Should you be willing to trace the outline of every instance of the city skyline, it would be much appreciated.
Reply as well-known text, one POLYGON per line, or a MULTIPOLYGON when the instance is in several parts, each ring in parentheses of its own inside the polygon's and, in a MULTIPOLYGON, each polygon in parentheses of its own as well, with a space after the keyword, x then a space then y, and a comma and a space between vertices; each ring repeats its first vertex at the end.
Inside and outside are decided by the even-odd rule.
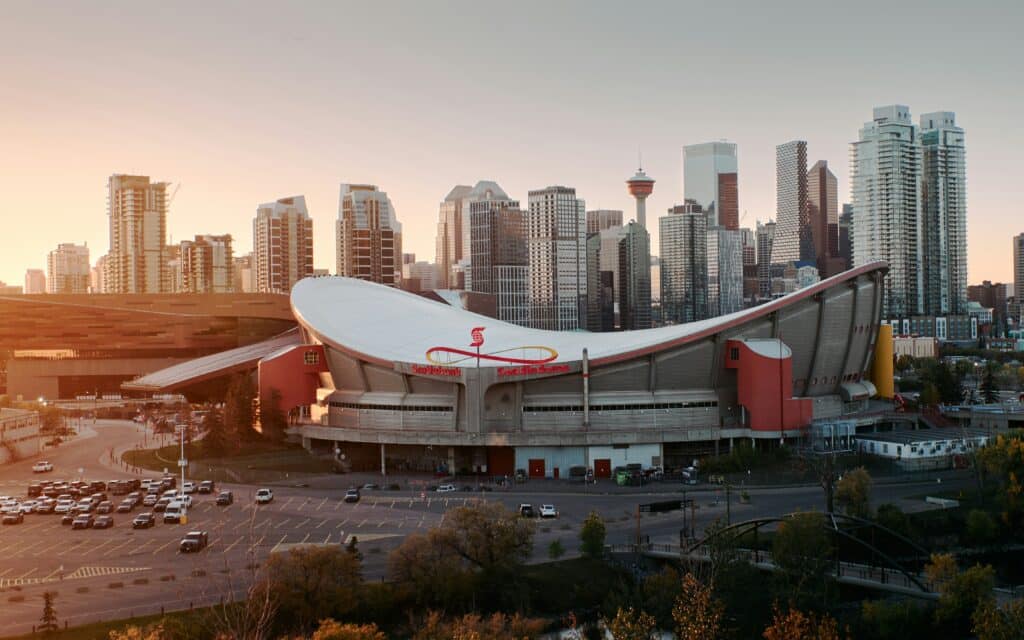
MULTIPOLYGON (((181 186, 166 219, 168 245, 201 234, 232 234, 237 256, 251 251, 251 211, 270 194, 305 193, 314 226, 315 267, 333 267, 337 185, 341 180, 386 185, 404 225, 404 250, 426 260, 435 256, 436 207, 453 185, 493 178, 521 202, 531 190, 558 183, 574 188, 590 209, 634 210, 621 181, 636 169, 636 147, 643 149, 644 169, 660 181, 646 206, 657 213, 682 202, 682 147, 724 139, 737 144, 741 227, 775 218, 774 149, 788 139, 808 140, 816 159, 827 160, 838 178, 840 204, 851 200, 847 154, 868 109, 891 103, 911 104, 916 114, 948 108, 968 134, 969 282, 1012 280, 1008 238, 1018 233, 1014 203, 1020 200, 1012 154, 1024 139, 1009 123, 1023 94, 1012 54, 999 32, 1013 22, 991 7, 938 8, 928 14, 931 37, 874 21, 867 10, 831 8, 819 18, 833 28, 820 64, 832 66, 813 100, 793 98, 806 77, 781 75, 779 64, 802 58, 814 38, 793 45, 759 27, 766 11, 809 18, 792 6, 750 8, 727 21, 715 20, 725 9, 657 6, 646 23, 631 27, 619 6, 595 6, 593 20, 573 24, 574 4, 547 9, 560 34, 514 56, 480 46, 487 11, 412 6, 400 16, 388 14, 395 41, 402 42, 358 69, 340 60, 358 60, 373 42, 362 34, 339 43, 328 36, 336 18, 381 19, 382 11, 367 7, 274 9, 255 4, 244 25, 224 19, 214 31, 187 19, 199 6, 121 11, 113 4, 81 18, 42 7, 19 7, 8 12, 19 27, 0 48, 19 62, 4 72, 15 99, 0 104, 0 128, 11 152, 0 163, 5 188, 4 219, 29 211, 46 224, 37 232, 12 234, 1 246, 0 281, 22 282, 27 268, 45 268, 46 254, 60 243, 87 243, 94 258, 108 253, 103 182, 113 173, 141 174, 181 186), (896 33, 912 55, 905 65, 914 78, 876 71, 889 54, 863 45, 857 34, 869 26, 880 39, 896 33), (129 104, 104 88, 110 63, 127 73, 160 73, 165 81, 148 85, 129 104), (733 49, 717 41, 713 29, 682 40, 667 35, 681 24, 730 24, 743 45, 733 49), (292 35, 293 51, 266 50, 246 35, 254 28, 279 29, 284 24, 292 35), (363 105, 337 89, 340 80, 376 88, 379 100, 363 105), (487 70, 490 82, 512 84, 501 100, 474 89, 487 70), (931 52, 934 65, 920 64, 942 33, 961 43, 955 52, 931 52), (443 41, 418 25, 448 23, 467 37, 443 41), (600 38, 609 46, 581 57, 567 46, 574 40, 600 38), (117 28, 106 19, 115 11, 126 25, 161 21, 161 33, 117 28), (265 89, 300 80, 306 90, 266 100, 265 89), (41 204, 37 194, 54 181, 62 185, 41 204), (465 96, 457 106, 438 99, 441 94, 465 96), (56 45, 41 49, 30 44, 45 37, 56 45), (500 153, 466 153, 469 149, 498 147, 500 153), (682 100, 697 90, 712 100, 682 100)), ((501 16, 510 32, 549 28, 535 23, 537 5, 522 5, 501 16)), ((908 6, 886 9, 919 20, 917 9, 908 6)), ((658 229, 649 221, 654 247, 658 229)))

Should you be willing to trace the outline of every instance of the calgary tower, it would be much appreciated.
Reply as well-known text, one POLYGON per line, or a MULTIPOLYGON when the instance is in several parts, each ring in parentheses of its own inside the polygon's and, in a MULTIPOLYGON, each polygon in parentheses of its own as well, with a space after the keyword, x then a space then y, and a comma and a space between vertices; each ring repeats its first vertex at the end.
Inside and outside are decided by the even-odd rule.
POLYGON ((636 174, 626 181, 629 192, 636 200, 636 221, 642 228, 646 229, 646 213, 645 200, 653 191, 655 180, 644 173, 641 166, 636 174))

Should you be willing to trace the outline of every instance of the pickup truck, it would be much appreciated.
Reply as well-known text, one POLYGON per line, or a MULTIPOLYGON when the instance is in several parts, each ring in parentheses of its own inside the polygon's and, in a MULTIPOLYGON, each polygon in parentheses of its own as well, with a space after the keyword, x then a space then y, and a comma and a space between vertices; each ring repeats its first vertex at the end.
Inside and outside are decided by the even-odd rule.
POLYGON ((181 553, 199 552, 208 545, 208 533, 205 531, 191 531, 184 536, 180 543, 179 548, 181 553))
POLYGON ((46 461, 40 461, 35 463, 32 467, 33 473, 41 473, 52 472, 54 468, 50 462, 46 461))

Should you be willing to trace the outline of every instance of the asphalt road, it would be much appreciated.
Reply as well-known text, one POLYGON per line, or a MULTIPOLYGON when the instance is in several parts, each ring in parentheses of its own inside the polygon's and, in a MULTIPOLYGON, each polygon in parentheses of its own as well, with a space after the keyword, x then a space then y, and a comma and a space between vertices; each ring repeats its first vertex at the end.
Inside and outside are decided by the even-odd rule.
MULTIPOLYGON (((56 608, 60 620, 73 625, 208 604, 242 594, 254 568, 273 551, 296 543, 343 544, 355 536, 364 558, 364 573, 369 580, 385 576, 388 552, 412 532, 423 532, 438 525, 448 509, 482 500, 499 501, 514 509, 521 502, 556 504, 560 517, 538 521, 533 561, 545 561, 549 542, 559 538, 571 557, 577 548, 580 525, 590 511, 597 511, 606 521, 609 543, 631 542, 636 534, 638 503, 682 497, 679 485, 653 484, 650 493, 598 493, 602 487, 574 488, 552 483, 550 493, 536 490, 483 493, 422 494, 408 491, 365 491, 359 504, 343 503, 344 489, 276 487, 272 504, 257 506, 253 500, 256 487, 224 485, 235 492, 235 505, 218 508, 211 497, 195 495, 187 526, 158 524, 152 529, 133 531, 129 523, 135 514, 115 514, 113 529, 72 531, 53 515, 27 515, 23 525, 0 526, 0 636, 29 632, 41 616, 43 591, 57 592, 56 608), (185 532, 196 529, 209 531, 210 546, 198 554, 179 554, 178 543, 185 532)), ((55 465, 54 473, 33 477, 30 460, 0 467, 0 495, 23 497, 28 483, 41 477, 74 479, 81 467, 85 478, 106 480, 131 476, 110 464, 111 446, 115 455, 143 440, 142 428, 124 421, 100 421, 83 437, 44 455, 55 465)), ((735 490, 729 512, 733 521, 821 507, 822 491, 813 487, 750 489, 750 504, 739 504, 735 490)), ((643 515, 638 528, 654 542, 677 542, 683 513, 643 515)), ((698 532, 715 520, 726 516, 725 496, 719 488, 688 492, 697 502, 696 523, 698 532)), ((874 503, 893 502, 910 509, 921 504, 904 499, 927 492, 929 483, 876 486, 874 503)))

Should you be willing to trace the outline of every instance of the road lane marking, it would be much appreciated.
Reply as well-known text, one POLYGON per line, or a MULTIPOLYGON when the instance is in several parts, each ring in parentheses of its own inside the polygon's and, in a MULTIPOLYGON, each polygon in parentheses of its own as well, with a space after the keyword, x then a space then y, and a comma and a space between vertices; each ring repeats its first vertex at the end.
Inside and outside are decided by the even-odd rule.
POLYGON ((153 555, 157 554, 161 551, 166 548, 174 542, 173 538, 153 551, 153 555))
POLYGON ((324 497, 321 503, 317 506, 316 511, 320 511, 324 505, 325 505, 328 499, 327 497, 324 497))
POLYGON ((303 540, 302 539, 301 543, 304 543, 308 541, 310 537, 311 533, 307 533, 303 540))
POLYGON ((244 538, 244 536, 239 536, 236 540, 225 548, 222 552, 224 554, 228 553, 232 549, 241 542, 244 538))
POLYGON ((320 528, 324 526, 328 521, 329 520, 325 519, 319 523, 315 528, 319 529, 320 528))
POLYGON ((328 533, 324 540, 323 544, 328 544, 330 540, 332 534, 328 533))
POLYGON ((290 518, 286 518, 286 519, 277 524, 274 528, 277 529, 281 528, 283 526, 292 520, 290 518))
POLYGON ((368 519, 364 518, 360 524, 359 523, 358 528, 362 528, 366 523, 368 519))
POLYGON ((105 557, 112 554, 116 551, 135 541, 131 539, 126 539, 123 543, 112 548, 106 551, 103 555, 105 557))

